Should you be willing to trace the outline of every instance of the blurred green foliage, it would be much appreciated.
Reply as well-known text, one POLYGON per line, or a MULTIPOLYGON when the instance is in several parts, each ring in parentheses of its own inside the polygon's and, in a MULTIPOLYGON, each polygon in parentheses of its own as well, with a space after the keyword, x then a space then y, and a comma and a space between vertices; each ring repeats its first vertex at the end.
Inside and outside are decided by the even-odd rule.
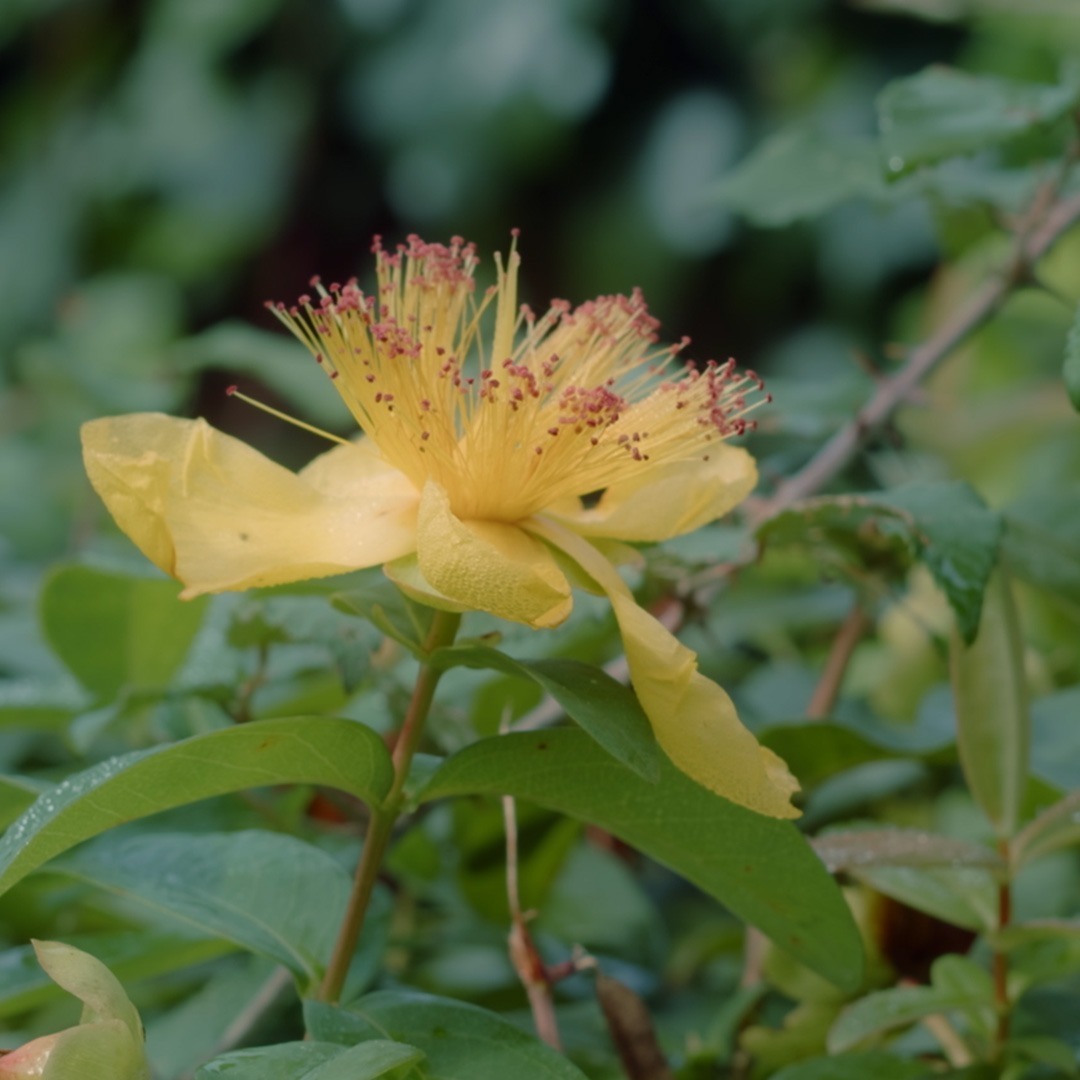
MULTIPOLYGON (((112 526, 81 473, 77 428, 90 417, 144 409, 203 416, 295 466, 322 443, 223 396, 230 383, 333 431, 351 430, 337 398, 261 308, 265 298, 291 300, 313 275, 366 278, 370 237, 465 235, 490 252, 521 226, 526 299, 644 290, 671 340, 689 332, 696 357, 733 355, 764 373, 775 398, 752 441, 768 494, 858 410, 911 344, 927 336, 1008 259, 1008 236, 1049 180, 1067 197, 1080 189, 1069 155, 1079 92, 1080 10, 1075 0, 313 0, 6 0, 0 3, 0 785, 0 818, 9 823, 49 785, 119 754, 227 732, 244 720, 332 714, 388 731, 400 717, 414 671, 406 651, 356 613, 404 627, 410 614, 374 574, 349 583, 329 605, 322 587, 180 605, 112 526)), ((678 1077, 923 1077, 928 1054, 957 1076, 1076 1076, 1080 891, 1070 793, 1080 787, 1080 444, 1077 415, 1080 239, 1072 232, 990 322, 953 353, 816 504, 787 510, 758 531, 718 524, 648 555, 644 595, 690 597, 686 637, 753 727, 803 778, 808 833, 830 826, 871 960, 857 1005, 779 952, 758 963, 737 919, 680 879, 595 828, 523 802, 521 882, 544 956, 558 962, 578 943, 647 1000, 678 1077), (995 835, 970 794, 992 807, 1003 764, 977 715, 948 692, 950 620, 971 641, 995 557, 1010 565, 1023 633, 999 646, 1031 698, 1031 773, 1009 773, 1009 817, 1019 813, 1011 936, 997 927, 995 835), (869 616, 829 715, 806 713, 853 603, 869 616), (1015 1010, 1010 1056, 1001 1058, 991 965, 1007 953, 1015 1010), (695 610, 696 589, 759 541, 764 554, 695 610), (866 826, 917 833, 930 864, 858 836, 866 826), (988 1072, 971 1071, 941 1031, 911 1023, 943 1011, 988 1072), (894 985, 917 940, 922 986, 894 985)), ((28 1035, 57 1028, 54 996, 24 946, 28 935, 60 936, 91 950, 134 986, 161 1077, 184 1077, 219 1051, 301 1038, 297 994, 265 957, 282 958, 310 982, 326 928, 307 922, 290 859, 336 904, 355 848, 353 797, 299 786, 186 805, 95 841, 0 897, 0 1012, 28 1035), (158 887, 196 858, 190 893, 158 887), (245 912, 246 883, 266 871, 267 897, 245 912)), ((389 880, 350 976, 357 995, 381 981, 371 1012, 419 1023, 401 986, 477 1003, 528 1025, 524 997, 506 957, 502 819, 476 796, 425 808, 391 853, 389 880)), ((463 1040, 504 1040, 519 1075, 622 1076, 586 975, 559 984, 559 1019, 572 1068, 494 1017, 446 1000, 427 1006, 463 1040)), ((541 693, 497 663, 448 673, 429 735, 430 764, 538 707, 541 693)), ((349 1047, 364 1075, 406 1076, 414 1057, 365 1042, 354 1014, 307 1016, 321 1042, 256 1053, 245 1066, 261 1077, 299 1075, 349 1047)), ((474 630, 530 665, 609 660, 618 642, 603 606, 582 598, 569 625, 547 639, 477 618, 474 630)), ((997 746, 1026 731, 1027 716, 994 715, 997 746)))

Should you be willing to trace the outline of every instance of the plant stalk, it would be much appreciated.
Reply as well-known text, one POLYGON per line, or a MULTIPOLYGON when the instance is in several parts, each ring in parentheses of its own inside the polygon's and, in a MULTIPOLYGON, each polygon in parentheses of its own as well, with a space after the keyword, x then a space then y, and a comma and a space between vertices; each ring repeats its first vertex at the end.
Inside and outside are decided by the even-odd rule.
MULTIPOLYGON (((372 808, 364 843, 346 910, 318 996, 319 1001, 335 1004, 340 998, 389 841, 402 811, 405 787, 411 762, 417 749, 442 671, 425 661, 421 666, 408 708, 393 750, 394 780, 381 804, 372 808)), ((437 611, 424 646, 425 656, 453 643, 462 617, 458 614, 437 611)))

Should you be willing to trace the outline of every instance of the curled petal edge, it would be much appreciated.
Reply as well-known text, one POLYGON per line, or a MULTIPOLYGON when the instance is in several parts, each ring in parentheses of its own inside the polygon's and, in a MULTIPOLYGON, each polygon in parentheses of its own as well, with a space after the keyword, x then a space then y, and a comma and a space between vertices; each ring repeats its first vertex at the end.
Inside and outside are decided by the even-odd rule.
POLYGON ((789 819, 801 815, 790 801, 800 785, 776 754, 761 745, 739 720, 733 704, 722 688, 698 672, 696 655, 639 606, 615 569, 589 542, 553 522, 533 518, 530 529, 578 563, 610 598, 628 659, 631 682, 662 749, 677 767, 704 787, 740 805, 769 817, 789 819))

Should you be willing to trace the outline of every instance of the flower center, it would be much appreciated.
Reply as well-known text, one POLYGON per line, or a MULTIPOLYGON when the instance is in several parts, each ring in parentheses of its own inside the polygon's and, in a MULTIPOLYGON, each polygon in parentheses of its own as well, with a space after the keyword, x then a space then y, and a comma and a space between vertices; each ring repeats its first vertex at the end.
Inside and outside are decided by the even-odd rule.
POLYGON ((579 497, 637 477, 657 465, 707 456, 713 443, 752 427, 746 415, 769 398, 757 395, 763 384, 753 372, 737 372, 732 361, 668 370, 689 339, 667 349, 656 346, 658 322, 649 315, 641 292, 599 298, 574 308, 557 299, 540 319, 516 300, 520 258, 514 245, 505 264, 496 256, 497 283, 475 298, 475 247, 455 237, 448 246, 426 243, 414 236, 389 254, 376 237, 377 292, 365 295, 355 280, 327 288, 313 278, 318 297, 302 296, 296 306, 267 305, 318 359, 357 421, 387 461, 409 476, 418 489, 433 479, 447 491, 455 514, 464 519, 516 522, 570 497, 579 497))

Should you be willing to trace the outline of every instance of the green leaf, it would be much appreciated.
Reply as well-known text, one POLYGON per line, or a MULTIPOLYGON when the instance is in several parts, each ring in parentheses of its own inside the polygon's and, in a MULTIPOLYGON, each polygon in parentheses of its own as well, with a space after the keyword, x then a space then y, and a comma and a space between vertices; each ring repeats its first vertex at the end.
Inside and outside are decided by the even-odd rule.
POLYGON ((387 793, 393 774, 386 746, 374 731, 357 722, 331 718, 302 717, 255 722, 199 735, 175 744, 111 759, 73 776, 43 795, 0 837, 0 893, 7 890, 24 876, 66 850, 117 825, 224 793, 284 783, 320 784, 346 791, 373 806, 387 793))
POLYGON ((1065 355, 1062 373, 1068 395, 1075 409, 1080 412, 1080 309, 1078 309, 1067 337, 1065 355))
POLYGON ((1001 838, 1011 838, 1016 829, 1027 782, 1031 725, 1023 661, 1023 642, 1010 586, 1005 571, 998 571, 987 591, 979 632, 973 644, 967 645, 955 634, 950 653, 960 759, 969 788, 1001 838))
POLYGON ((721 202, 762 226, 784 226, 801 219, 819 216, 836 205, 854 198, 865 198, 880 201, 890 200, 894 196, 884 178, 879 151, 874 142, 842 138, 799 127, 773 136, 765 141, 745 160, 723 178, 713 193, 721 202))
POLYGON ((861 572, 867 568, 897 579, 909 568, 919 551, 916 523, 911 515, 887 504, 883 492, 870 495, 828 496, 805 500, 762 523, 757 532, 758 540, 770 545, 782 544, 807 548, 816 556, 831 563, 853 562, 861 572))
POLYGON ((155 834, 109 837, 53 862, 49 869, 136 900, 160 913, 273 959, 294 973, 307 990, 316 985, 323 973, 349 893, 350 877, 342 865, 328 854, 296 838, 276 833, 248 830, 225 834, 155 834))
POLYGON ((971 74, 942 66, 933 66, 915 75, 891 82, 879 96, 877 104, 882 147, 889 172, 897 176, 922 164, 974 152, 1004 142, 1037 126, 1056 121, 1080 104, 1080 86, 1074 78, 1061 85, 1044 85, 971 74))
POLYGON ((312 1038, 362 1047, 370 1039, 392 1033, 394 1039, 424 1052, 425 1060, 418 1070, 421 1076, 442 1080, 503 1080, 514 1076, 536 1080, 584 1080, 584 1074, 561 1055, 500 1016, 470 1004, 409 991, 382 991, 367 995, 345 1009, 310 1001, 305 1003, 305 1018, 312 1038))
POLYGON ((1080 604, 1080 499, 1072 490, 1061 493, 1039 493, 1024 497, 1011 504, 1005 512, 1006 529, 1003 540, 1003 551, 1009 569, 1017 578, 1047 590, 1056 597, 1080 604))
POLYGON ((699 786, 665 760, 661 760, 661 782, 652 785, 612 759, 584 733, 573 729, 559 729, 539 734, 515 734, 482 740, 448 759, 420 796, 424 801, 458 794, 514 795, 602 827, 681 874, 761 930, 792 955, 842 988, 853 990, 860 984, 863 959, 860 939, 842 894, 792 823, 770 819, 739 807, 699 786))
POLYGON ((971 962, 959 957, 947 956, 935 962, 932 972, 933 985, 896 988, 869 994, 845 1008, 829 1032, 828 1047, 830 1053, 842 1053, 877 1035, 911 1024, 930 1014, 958 1010, 973 1010, 992 1009, 993 989, 989 976, 971 962))
POLYGON ((987 507, 979 495, 966 482, 943 482, 903 486, 884 493, 882 501, 911 515, 915 522, 920 543, 920 556, 947 597, 956 615, 963 639, 971 643, 979 625, 984 593, 997 560, 1003 528, 1001 516, 987 507))
POLYGON ((815 1058, 790 1065, 773 1074, 772 1080, 879 1080, 932 1080, 939 1074, 928 1066, 884 1052, 876 1051, 815 1058))
POLYGON ((177 599, 180 586, 172 581, 121 575, 81 566, 67 566, 51 572, 43 587, 39 606, 45 635, 59 657, 86 688, 103 700, 113 700, 122 688, 158 688, 166 685, 183 660, 201 622, 208 598, 183 603, 177 599))
POLYGON ((445 668, 461 665, 472 668, 491 669, 536 682, 559 703, 570 717, 618 761, 646 780, 656 782, 660 774, 660 753, 649 722, 632 690, 595 666, 568 659, 516 660, 494 649, 477 645, 459 645, 438 650, 431 658, 431 664, 445 668))
POLYGON ((868 569, 891 580, 900 580, 915 559, 923 560, 953 607, 965 639, 971 641, 978 625, 984 589, 997 559, 1003 525, 1000 515, 988 509, 975 491, 963 481, 912 485, 864 495, 810 498, 764 522, 756 534, 763 543, 796 545, 808 549, 822 565, 852 569, 861 580, 868 569))

